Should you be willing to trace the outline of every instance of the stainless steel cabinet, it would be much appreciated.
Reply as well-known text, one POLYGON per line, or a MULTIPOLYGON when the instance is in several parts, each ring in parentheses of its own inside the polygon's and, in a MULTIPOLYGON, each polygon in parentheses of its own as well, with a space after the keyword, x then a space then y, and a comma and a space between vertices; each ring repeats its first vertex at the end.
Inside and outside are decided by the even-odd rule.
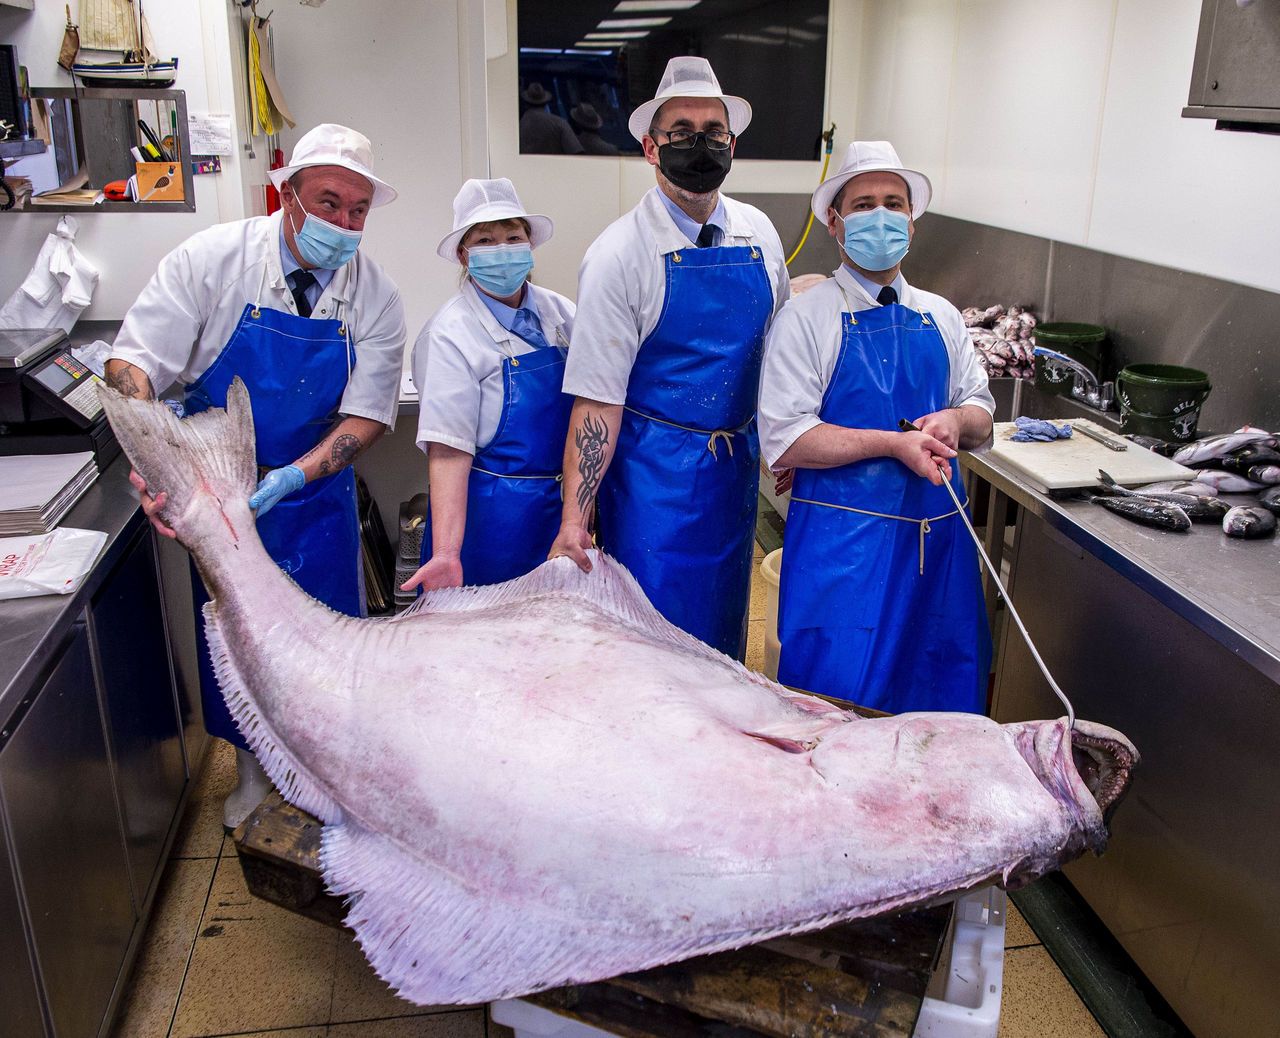
POLYGON ((124 845, 108 759, 87 629, 78 621, 58 661, 0 755, 0 788, 9 822, 13 856, 25 901, 37 966, 57 1038, 88 1038, 97 1034, 123 963, 136 918, 124 845))
POLYGON ((1184 116, 1213 118, 1230 122, 1275 124, 1280 122, 1280 78, 1275 73, 1280 58, 1280 4, 1265 2, 1242 6, 1235 0, 1203 0, 1188 106, 1183 111, 1184 116))
POLYGON ((0 827, 0 919, 8 923, 0 926, 0 1022, 7 1038, 43 1038, 45 1031, 29 951, 21 923, 22 911, 9 854, 9 841, 0 827))
POLYGON ((187 778, 179 720, 165 637, 165 620, 157 580, 156 560, 151 536, 145 531, 91 606, 94 647, 100 672, 105 712, 136 901, 143 904, 159 874, 160 858, 187 778))

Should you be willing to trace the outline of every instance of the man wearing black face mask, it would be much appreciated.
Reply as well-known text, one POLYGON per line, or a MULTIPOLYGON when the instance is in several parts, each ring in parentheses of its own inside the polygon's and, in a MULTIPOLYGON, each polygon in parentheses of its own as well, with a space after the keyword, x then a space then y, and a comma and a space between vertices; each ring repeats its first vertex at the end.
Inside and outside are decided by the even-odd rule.
POLYGON ((563 387, 575 400, 565 452, 562 528, 549 554, 568 556, 589 571, 592 516, 597 510, 601 547, 629 567, 656 608, 671 622, 729 655, 744 656, 758 480, 755 410, 764 333, 790 292, 779 235, 762 212, 718 192, 731 166, 736 137, 750 123, 750 104, 723 92, 705 58, 679 57, 669 61, 656 97, 633 112, 628 124, 656 171, 657 186, 592 244, 581 266, 577 315, 563 387))

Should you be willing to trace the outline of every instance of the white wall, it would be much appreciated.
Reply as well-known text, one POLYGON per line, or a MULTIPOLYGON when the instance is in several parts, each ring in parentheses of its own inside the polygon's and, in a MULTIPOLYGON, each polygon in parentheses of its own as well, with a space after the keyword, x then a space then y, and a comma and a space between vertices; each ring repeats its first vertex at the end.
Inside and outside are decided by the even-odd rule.
POLYGON ((290 2, 277 2, 273 18, 277 72, 298 128, 282 132, 286 158, 300 134, 320 122, 338 122, 360 130, 372 140, 376 173, 401 192, 394 204, 369 214, 362 248, 385 268, 402 291, 411 343, 429 315, 457 290, 456 270, 434 256, 437 242, 451 229, 451 202, 467 169, 483 177, 484 105, 482 70, 484 55, 482 0, 331 0, 319 9, 290 2))
MULTIPOLYGON (((102 278, 85 319, 117 319, 122 317, 154 270, 159 260, 186 237, 210 225, 245 215, 239 154, 223 160, 223 174, 195 178, 196 211, 192 213, 85 213, 79 217, 78 247, 101 270, 102 278)), ((233 111, 235 103, 228 21, 228 0, 157 0, 145 6, 157 45, 165 57, 176 56, 180 61, 177 87, 186 91, 188 111, 233 111)), ((62 4, 41 0, 31 12, 0 5, 0 41, 17 45, 20 62, 28 67, 33 87, 71 86, 70 77, 55 64, 66 20, 62 4)), ((59 217, 54 214, 0 213, 0 300, 8 297, 21 283, 47 234, 55 228, 59 217)))
POLYGON ((1215 131, 1212 121, 1180 118, 1190 81, 1201 0, 866 0, 860 45, 859 134, 894 140, 905 162, 917 165, 935 181, 935 211, 1280 292, 1280 251, 1275 246, 1280 210, 1280 136, 1215 131))

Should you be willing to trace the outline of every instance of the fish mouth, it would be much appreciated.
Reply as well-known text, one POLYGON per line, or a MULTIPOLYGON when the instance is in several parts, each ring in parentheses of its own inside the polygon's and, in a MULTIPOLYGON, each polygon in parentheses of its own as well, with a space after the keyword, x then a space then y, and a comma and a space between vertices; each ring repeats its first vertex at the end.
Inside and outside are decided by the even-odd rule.
POLYGON ((1140 758, 1134 746, 1113 730, 1090 722, 1078 720, 1071 734, 1071 749, 1073 762, 1079 775, 1101 811, 1104 823, 1108 825, 1116 808, 1127 792, 1140 758))

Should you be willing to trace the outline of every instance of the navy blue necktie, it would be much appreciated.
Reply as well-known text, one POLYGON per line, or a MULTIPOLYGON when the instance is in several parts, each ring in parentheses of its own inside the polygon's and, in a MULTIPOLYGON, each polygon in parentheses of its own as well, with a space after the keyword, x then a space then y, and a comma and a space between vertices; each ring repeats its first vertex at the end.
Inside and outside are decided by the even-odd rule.
POLYGON ((702 226, 697 237, 696 242, 697 247, 704 248, 713 246, 715 241, 715 233, 717 229, 715 225, 711 223, 707 223, 702 226))
POLYGON ((885 286, 880 291, 877 297, 877 301, 882 305, 891 305, 898 302, 898 295, 895 289, 891 286, 885 286))
POLYGON ((540 322, 536 314, 530 308, 520 308, 516 312, 512 325, 511 331, 525 341, 539 348, 544 348, 550 345, 543 333, 540 322))
POLYGON ((306 318, 310 317, 312 310, 312 306, 306 295, 307 290, 318 283, 314 275, 304 269, 298 269, 287 275, 286 280, 292 294, 299 316, 306 318))

